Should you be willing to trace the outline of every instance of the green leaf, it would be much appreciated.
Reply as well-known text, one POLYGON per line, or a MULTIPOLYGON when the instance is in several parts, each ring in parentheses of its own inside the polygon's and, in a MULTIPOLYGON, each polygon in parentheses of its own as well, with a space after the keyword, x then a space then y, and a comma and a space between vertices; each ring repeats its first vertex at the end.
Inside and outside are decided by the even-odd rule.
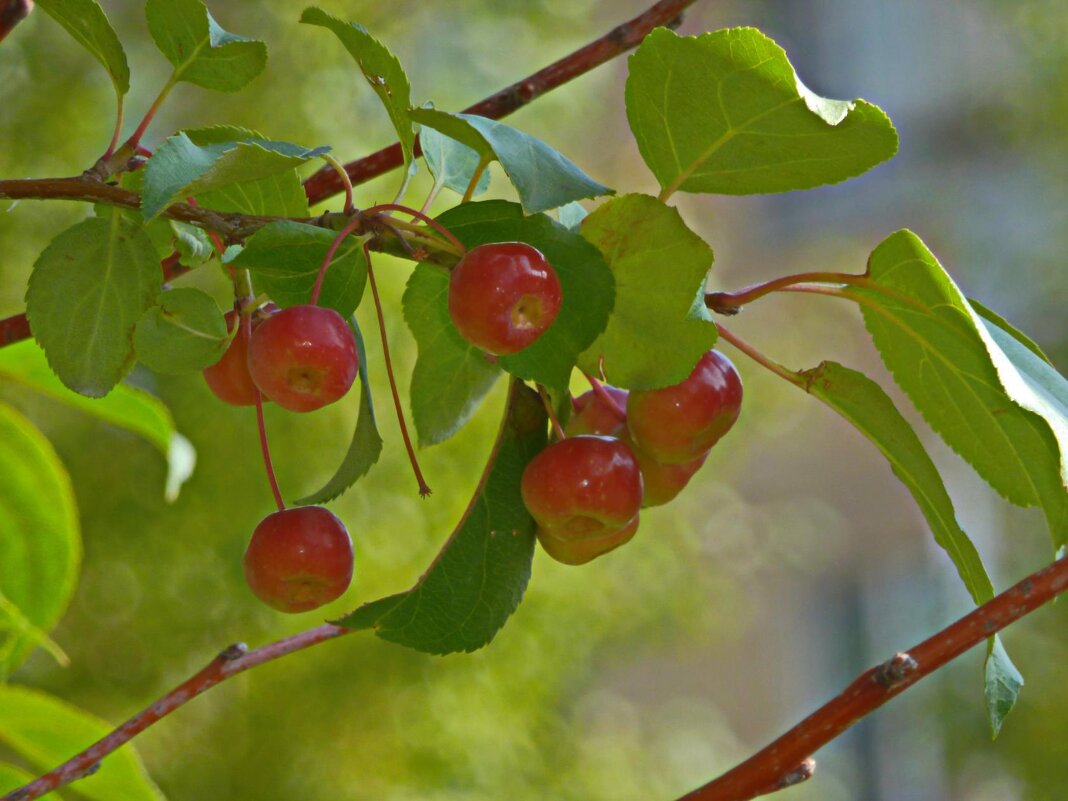
POLYGON ((985 306, 975 299, 969 298, 968 303, 977 314, 982 318, 988 329, 995 327, 1001 329, 1004 333, 1008 334, 1046 363, 1052 365, 1051 361, 1037 343, 998 314, 985 306))
POLYGON ((606 329, 580 357, 579 364, 588 372, 597 374, 602 358, 606 377, 614 385, 635 389, 650 389, 676 384, 688 376, 699 359, 717 341, 717 331, 703 302, 705 280, 714 258, 711 248, 685 225, 678 211, 649 196, 634 194, 611 199, 590 214, 580 226, 583 237, 599 248, 615 277, 617 299, 606 329))
POLYGON ((99 62, 109 74, 117 95, 121 96, 128 92, 130 74, 126 56, 120 41, 102 9, 95 0, 37 0, 36 5, 53 18, 99 62))
POLYGON ((267 62, 267 49, 263 42, 229 33, 221 28, 200 0, 147 0, 146 15, 149 31, 156 45, 174 68, 171 80, 175 82, 183 81, 219 91, 231 92, 239 90, 261 73, 267 62))
MULTIPOLYGON (((192 268, 199 266, 211 258, 214 253, 214 247, 207 234, 204 230, 191 225, 174 220, 166 220, 173 235, 174 248, 178 251, 181 263, 192 268)), ((151 223, 150 227, 163 220, 156 219, 151 223)))
POLYGON ((168 466, 165 497, 169 501, 175 500, 182 483, 189 478, 195 465, 195 452, 188 440, 176 431, 174 421, 167 407, 158 399, 140 389, 120 383, 104 398, 90 399, 72 391, 63 385, 48 367, 43 351, 34 342, 24 342, 0 348, 0 376, 42 393, 114 426, 131 432, 143 438, 153 445, 165 456, 168 466))
POLYGON ((694 37, 680 37, 665 28, 654 30, 629 59, 626 100, 628 119, 643 158, 663 188, 662 199, 677 190, 726 194, 768 193, 810 188, 851 178, 892 157, 897 149, 897 134, 881 109, 862 100, 851 102, 820 98, 805 88, 795 74, 784 51, 773 41, 753 28, 726 29, 694 37))
POLYGON ((413 420, 420 446, 430 446, 451 437, 471 417, 481 400, 492 387, 501 371, 488 360, 486 354, 465 340, 452 323, 447 304, 449 277, 447 272, 433 265, 421 263, 412 271, 402 301, 405 319, 417 343, 418 352, 410 387, 410 400, 413 420))
POLYGON ((158 296, 156 304, 148 309, 139 321, 135 330, 134 344, 138 359, 150 369, 167 374, 178 374, 198 371, 215 363, 222 357, 230 342, 226 322, 214 299, 203 291, 192 288, 179 288, 163 292, 158 296))
MULTIPOLYGON (((46 633, 56 624, 69 603, 76 582, 82 551, 76 503, 67 473, 50 443, 27 419, 6 404, 0 404, 0 464, 4 465, 4 479, 0 484, 0 595, 29 626, 0 626, 0 680, 7 676, 41 640, 38 632, 46 633)), ((13 615, 10 610, 1 616, 11 622, 13 615)))
POLYGON ((572 201, 556 209, 558 221, 567 229, 573 231, 578 232, 584 219, 588 216, 588 212, 581 204, 576 201, 572 201))
POLYGON ((984 668, 984 692, 992 735, 996 739, 1006 718, 1014 707, 1024 683, 1024 679, 1009 657, 1002 644, 999 636, 990 637, 984 668))
MULTIPOLYGON (((428 167, 435 179, 435 191, 443 186, 448 188, 459 194, 464 194, 481 162, 479 153, 462 143, 430 127, 424 127, 420 133, 420 146, 428 167)), ((476 185, 473 197, 487 192, 490 182, 489 170, 483 170, 476 185)))
POLYGON ((326 147, 308 149, 290 143, 253 139, 197 145, 184 131, 169 138, 157 149, 144 168, 144 193, 142 199, 142 214, 148 222, 175 201, 230 185, 255 181, 285 172, 327 151, 326 147))
POLYGON ((371 36, 364 27, 355 23, 347 23, 315 7, 308 7, 303 12, 300 22, 320 26, 331 30, 339 39, 355 60, 364 76, 383 104, 397 133, 401 146, 405 166, 413 161, 415 133, 407 110, 411 104, 409 81, 397 58, 383 45, 371 36))
MULTIPOLYGON (((200 205, 217 211, 269 216, 292 217, 309 217, 308 200, 296 168, 255 180, 238 182, 198 194, 197 200, 200 205)), ((219 125, 202 128, 182 130, 196 146, 202 146, 247 140, 262 140, 266 138, 254 130, 235 126, 219 125)))
POLYGON ((932 254, 914 233, 900 230, 876 247, 868 262, 868 284, 843 290, 860 303, 865 323, 888 369, 934 430, 998 492, 1018 506, 1040 505, 1045 513, 1055 547, 1068 539, 1068 384, 1055 370, 1015 337, 994 325, 985 325, 932 254))
MULTIPOLYGON (((313 226, 287 221, 279 221, 267 225, 257 231, 247 242, 245 247, 231 263, 238 268, 251 270, 257 291, 265 292, 281 307, 308 303, 321 264, 337 233, 313 226)), ((360 240, 356 237, 349 237, 338 250, 326 274, 318 304, 334 309, 344 317, 350 316, 359 304, 365 288, 367 267, 360 240)))
MULTIPOLYGON (((24 687, 0 685, 0 741, 40 770, 49 770, 111 732, 114 726, 74 706, 41 692, 24 687)), ((98 772, 77 781, 76 789, 79 796, 98 801, 162 801, 163 795, 150 779, 134 747, 129 744, 102 759, 98 772)))
POLYGON ((428 569, 410 591, 365 605, 340 621, 339 625, 361 628, 373 627, 378 637, 425 652, 437 654, 476 650, 490 642, 519 604, 530 576, 535 524, 523 504, 520 493, 520 481, 525 466, 546 444, 546 417, 538 395, 518 381, 512 381, 504 421, 480 484, 461 522, 428 569))
MULTIPOLYGON (((500 366, 517 377, 557 388, 567 387, 571 371, 580 354, 588 348, 605 328, 614 303, 615 291, 612 273, 598 249, 584 239, 543 214, 524 217, 520 206, 502 200, 461 204, 437 218, 468 247, 493 242, 519 241, 528 243, 543 253, 558 275, 562 290, 562 304, 556 320, 539 339, 523 350, 499 359, 500 366)), ((447 297, 442 296, 440 302, 445 305, 447 315, 447 297)))
POLYGON ((383 442, 377 428, 367 369, 366 351, 362 334, 353 316, 348 320, 356 339, 359 362, 359 376, 361 384, 360 406, 355 430, 348 450, 339 468, 321 489, 296 501, 297 504, 321 504, 338 497, 369 471, 378 460, 382 450, 383 442))
POLYGON ((116 214, 109 219, 89 218, 59 234, 40 255, 30 276, 26 298, 27 312, 35 338, 43 347, 50 365, 69 388, 93 398, 106 395, 133 365, 133 330, 142 313, 153 304, 162 280, 155 247, 144 231, 124 216, 116 214))
POLYGON ((853 425, 879 449, 888 460, 895 475, 908 488, 928 523, 936 541, 951 558, 964 584, 977 605, 984 603, 994 596, 993 586, 974 545, 957 522, 953 505, 937 470, 917 435, 881 387, 863 374, 833 362, 823 362, 818 366, 801 374, 806 380, 805 390, 822 401, 853 425))
POLYGON ((425 127, 435 129, 476 151, 481 158, 496 158, 518 192, 523 208, 530 213, 544 211, 564 205, 571 201, 609 194, 614 192, 590 178, 571 161, 542 141, 500 122, 470 114, 451 114, 434 109, 422 108, 410 110, 411 118, 425 127))

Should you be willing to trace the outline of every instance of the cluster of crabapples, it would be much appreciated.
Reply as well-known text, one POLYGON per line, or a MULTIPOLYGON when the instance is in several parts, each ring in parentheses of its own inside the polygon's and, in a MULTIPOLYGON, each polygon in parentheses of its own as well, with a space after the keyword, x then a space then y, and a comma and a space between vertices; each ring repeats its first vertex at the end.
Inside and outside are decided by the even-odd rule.
MULTIPOLYGON (((658 389, 630 392, 592 380, 593 389, 573 401, 573 413, 555 442, 544 449, 527 465, 521 480, 522 499, 537 524, 537 537, 550 557, 567 564, 583 564, 629 541, 637 531, 640 508, 667 503, 682 490, 738 416, 742 395, 741 381, 731 362, 717 351, 708 351, 682 383, 658 389)), ((203 372, 214 395, 232 405, 254 405, 263 399, 295 412, 313 411, 342 398, 353 384, 359 367, 355 338, 347 323, 333 310, 312 304, 281 309, 270 303, 243 314, 228 312, 227 323, 235 337, 220 361, 203 372)), ((552 325, 561 307, 562 293, 557 274, 540 251, 524 242, 482 244, 467 251, 451 271, 448 298, 449 315, 462 337, 494 357, 516 352, 532 344, 552 325)), ((353 573, 353 544, 343 523, 322 506, 302 506, 271 513, 255 528, 244 557, 245 576, 254 594, 273 608, 287 612, 308 611, 336 599, 347 589, 353 573)))

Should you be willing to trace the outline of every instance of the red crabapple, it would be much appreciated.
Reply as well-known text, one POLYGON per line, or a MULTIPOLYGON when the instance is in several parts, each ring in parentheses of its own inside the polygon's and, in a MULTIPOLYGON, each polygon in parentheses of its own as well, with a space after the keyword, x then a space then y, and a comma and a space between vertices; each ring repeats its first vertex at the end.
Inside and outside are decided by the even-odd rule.
POLYGON ((353 570, 353 546, 345 526, 333 513, 321 506, 293 507, 268 515, 255 529, 244 556, 244 569, 248 586, 260 600, 277 610, 292 613, 307 611, 323 605, 341 596, 350 584, 353 570))
POLYGON ((496 355, 510 354, 529 346, 543 334, 555 320, 561 304, 561 287, 556 273, 539 250, 523 242, 507 242, 480 245, 469 250, 452 270, 449 283, 448 302, 450 317, 462 336, 477 347, 496 355))
POLYGON ((558 562, 570 565, 577 565, 587 563, 593 559, 619 547, 632 539, 638 527, 639 518, 636 514, 633 520, 618 531, 609 534, 599 539, 567 540, 553 536, 548 530, 539 527, 537 531, 538 540, 548 555, 558 562))
POLYGON ((597 392, 591 389, 574 400, 574 410, 565 428, 565 433, 569 436, 585 434, 612 436, 618 435, 625 425, 625 413, 628 391, 604 383, 602 387, 615 404, 614 408, 597 392))

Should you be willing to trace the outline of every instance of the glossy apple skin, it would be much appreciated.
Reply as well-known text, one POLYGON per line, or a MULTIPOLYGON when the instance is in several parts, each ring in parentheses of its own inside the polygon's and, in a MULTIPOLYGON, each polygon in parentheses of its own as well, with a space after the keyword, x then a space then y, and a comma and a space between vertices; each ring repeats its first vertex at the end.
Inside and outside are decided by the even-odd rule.
POLYGON ((635 457, 624 443, 615 438, 583 435, 564 439, 545 448, 526 466, 521 481, 522 497, 528 510, 540 526, 556 538, 566 540, 595 540, 616 532, 628 524, 639 512, 642 500, 642 480, 635 457))
POLYGON ((564 430, 568 437, 586 434, 612 436, 617 436, 624 430, 628 391, 604 383, 603 389, 615 402, 617 409, 613 409, 599 394, 592 390, 586 392, 575 399, 573 412, 564 430))
POLYGON ((634 443, 651 457, 664 464, 677 464, 691 462, 707 452, 733 425, 739 414, 743 394, 741 379, 730 360, 718 351, 711 350, 702 356, 687 379, 676 385, 649 391, 631 391, 627 402, 627 430, 634 443))
MULTIPOLYGON (((211 390, 220 400, 235 406, 247 406, 255 404, 256 387, 249 374, 247 362, 247 339, 243 331, 238 331, 220 360, 202 371, 205 380, 211 390)), ((228 331, 233 331, 241 317, 236 310, 230 310, 225 315, 228 331)))
POLYGON ((469 250, 451 272, 448 299, 450 317, 462 336, 477 347, 496 355, 505 355, 516 352, 530 345, 542 335, 556 319, 562 300, 562 292, 558 276, 540 251, 524 242, 482 244, 469 250))
POLYGON ((639 524, 639 517, 635 516, 633 520, 618 531, 611 533, 600 539, 586 540, 566 540, 555 537, 550 531, 539 527, 537 531, 538 540, 548 555, 558 562, 569 565, 582 565, 630 541, 636 532, 639 524))
POLYGON ((284 309, 263 321, 253 332, 248 347, 248 367, 250 375, 263 394, 284 408, 299 412, 313 411, 336 401, 345 395, 355 380, 359 364, 354 336, 343 318, 335 310, 311 305, 298 305, 284 309))
POLYGON ((622 438, 630 447, 638 462, 643 479, 643 508, 664 505, 677 497, 708 458, 708 452, 689 462, 670 464, 660 462, 650 456, 632 442, 625 432, 622 438))
POLYGON ((266 604, 281 612, 296 613, 311 610, 336 599, 344 593, 352 578, 354 557, 351 539, 343 523, 331 511, 319 506, 290 508, 267 516, 255 529, 244 556, 244 569, 247 582, 253 593, 266 604))

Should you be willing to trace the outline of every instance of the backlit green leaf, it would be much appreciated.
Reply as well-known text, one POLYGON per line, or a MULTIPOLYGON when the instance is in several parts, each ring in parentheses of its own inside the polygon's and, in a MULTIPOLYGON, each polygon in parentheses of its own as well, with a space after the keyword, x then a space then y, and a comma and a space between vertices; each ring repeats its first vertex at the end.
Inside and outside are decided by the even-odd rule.
POLYGON ((535 526, 520 497, 520 480, 525 466, 546 444, 546 416, 536 392, 513 380, 503 425, 486 470, 467 512, 426 573, 410 591, 367 604, 341 620, 338 624, 359 628, 373 627, 378 637, 422 651, 437 654, 476 650, 490 642, 519 604, 530 576, 535 526))
POLYGON ((364 76, 383 104, 397 133, 402 148, 404 164, 410 164, 413 159, 415 133, 407 110, 411 104, 409 81, 397 58, 383 45, 371 36, 366 29, 355 23, 347 23, 315 7, 304 9, 300 22, 328 28, 336 35, 355 60, 364 76))
POLYGON ((154 371, 170 374, 178 374, 197 371, 216 363, 222 356, 230 342, 224 317, 213 298, 200 290, 192 288, 179 288, 166 291, 160 294, 155 305, 148 309, 137 324, 134 340, 138 360, 154 371))
MULTIPOLYGON (((281 307, 308 303, 321 263, 338 233, 314 226, 279 220, 256 231, 232 263, 235 267, 251 270, 256 292, 265 292, 281 307)), ((366 282, 366 263, 358 237, 349 237, 339 248, 326 274, 319 301, 320 305, 332 308, 346 318, 353 313, 361 300, 366 282)))
POLYGON ((37 0, 36 5, 63 26, 105 69, 111 78, 117 95, 122 96, 129 90, 129 68, 123 47, 104 12, 95 0, 37 0))
POLYGON ((993 737, 997 738, 1006 717, 1014 707, 1024 683, 1024 679, 1009 657, 999 638, 996 634, 990 641, 984 668, 984 693, 993 737))
POLYGON ((518 192, 523 208, 530 213, 544 211, 561 206, 571 201, 609 194, 613 191, 590 178, 571 161, 544 142, 503 123, 476 115, 454 114, 428 108, 410 110, 411 118, 425 127, 435 129, 472 149, 483 158, 494 157, 499 162, 518 192))
POLYGON ((93 398, 108 394, 133 364, 133 330, 142 313, 152 305, 162 283, 156 248, 142 229, 119 213, 108 218, 86 219, 58 235, 39 257, 30 276, 26 298, 27 312, 35 338, 42 346, 54 371, 69 388, 93 398))
POLYGON ((611 384, 632 389, 654 389, 685 380, 701 356, 715 344, 718 335, 703 302, 705 280, 713 260, 712 249, 686 226, 678 212, 652 197, 634 194, 614 198, 601 205, 584 220, 580 229, 584 238, 598 247, 615 276, 616 302, 606 329, 580 357, 579 364, 587 371, 596 375, 602 362, 607 379, 611 384))
MULTIPOLYGON (((41 692, 24 687, 0 685, 0 741, 39 770, 49 770, 108 734, 114 726, 74 706, 41 692)), ((78 780, 76 787, 78 795, 96 801, 162 801, 163 795, 150 779, 134 747, 129 743, 102 760, 98 772, 78 780)))
POLYGON ((338 497, 368 472, 378 460, 382 450, 383 442, 377 428, 367 370, 367 358, 363 337, 354 318, 350 318, 349 323, 356 339, 359 362, 359 376, 361 384, 361 394, 359 411, 355 430, 348 450, 339 468, 322 488, 294 502, 298 504, 321 504, 338 497))
MULTIPOLYGON (((428 167, 435 179, 435 188, 446 187, 461 195, 465 193, 480 162, 479 153, 467 146, 430 127, 424 127, 420 133, 420 146, 428 167)), ((481 173, 472 197, 478 196, 488 190, 490 179, 489 171, 484 169, 481 173)))
POLYGON ((450 437, 469 419, 486 393, 491 389, 501 371, 487 359, 487 355, 464 339, 451 321, 447 303, 449 274, 439 267, 424 263, 416 266, 409 279, 402 301, 405 319, 417 343, 418 352, 410 387, 412 417, 420 446, 434 445, 450 437))
POLYGON ((888 369, 931 426, 995 489, 1014 504, 1043 507, 1055 547, 1068 539, 1068 386, 1063 377, 1024 344, 998 326, 985 324, 920 239, 910 231, 899 231, 877 246, 868 263, 869 284, 845 290, 860 303, 865 322, 888 369))
POLYGON ((174 67, 172 80, 192 83, 206 88, 230 92, 237 91, 262 72, 266 64, 267 50, 263 42, 232 34, 221 28, 200 0, 148 0, 145 10, 149 31, 158 48, 174 67))
POLYGON ((0 484, 0 592, 5 610, 0 610, 0 681, 18 666, 35 646, 41 644, 40 634, 51 630, 67 607, 77 579, 82 550, 76 503, 67 473, 50 443, 27 419, 6 404, 0 404, 0 464, 4 464, 4 479, 0 484))
POLYGON ((197 145, 184 131, 169 138, 157 149, 144 168, 144 193, 142 199, 142 212, 146 222, 160 213, 171 203, 234 184, 248 183, 291 171, 295 167, 325 152, 330 148, 307 149, 290 143, 253 139, 197 145))
POLYGON ((887 116, 877 107, 862 100, 850 102, 820 98, 802 86, 784 52, 775 42, 753 28, 727 29, 685 38, 663 28, 654 30, 630 58, 626 94, 628 119, 643 159, 659 181, 665 197, 676 191, 733 194, 784 192, 838 182, 860 174, 893 156, 897 149, 897 135, 887 116))

